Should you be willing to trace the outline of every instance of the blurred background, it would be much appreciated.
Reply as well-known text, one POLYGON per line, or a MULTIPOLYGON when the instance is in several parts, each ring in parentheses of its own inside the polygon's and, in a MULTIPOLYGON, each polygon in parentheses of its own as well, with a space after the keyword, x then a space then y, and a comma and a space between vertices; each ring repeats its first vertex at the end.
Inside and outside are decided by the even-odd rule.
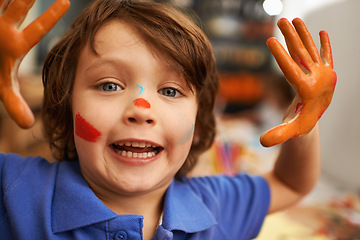
MULTIPOLYGON (((259 144, 259 137, 266 130, 281 123, 283 113, 292 99, 293 93, 275 62, 266 46, 266 40, 273 35, 285 45, 282 35, 275 25, 280 16, 292 19, 300 16, 304 21, 319 48, 319 31, 326 30, 329 34, 332 45, 335 69, 339 78, 332 103, 320 121, 322 154, 323 162, 321 179, 312 194, 297 206, 289 211, 271 216, 267 219, 259 239, 343 239, 360 239, 360 140, 360 104, 356 96, 360 90, 360 69, 357 65, 360 54, 360 22, 357 17, 360 6, 360 0, 173 0, 164 0, 160 2, 170 2, 183 8, 195 19, 200 19, 201 26, 212 42, 220 76, 220 86, 216 108, 218 124, 218 137, 210 150, 204 154, 191 175, 222 174, 232 175, 239 172, 258 174, 271 169, 278 152, 278 147, 264 148, 259 144)), ((21 130, 10 120, 0 103, 0 152, 14 152, 24 155, 40 155, 52 160, 51 152, 43 138, 40 115, 42 98, 41 69, 46 54, 53 45, 66 31, 74 19, 91 1, 87 0, 71 1, 71 8, 55 27, 26 57, 20 67, 21 90, 37 117, 36 124, 31 130, 21 130)), ((38 0, 26 19, 25 25, 34 19, 52 4, 54 0, 38 0)))

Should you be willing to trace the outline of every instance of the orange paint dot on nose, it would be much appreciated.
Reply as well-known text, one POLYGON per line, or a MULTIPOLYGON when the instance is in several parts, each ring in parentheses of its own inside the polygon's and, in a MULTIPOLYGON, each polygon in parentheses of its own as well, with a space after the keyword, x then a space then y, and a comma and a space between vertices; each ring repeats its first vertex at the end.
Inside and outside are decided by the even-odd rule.
POLYGON ((143 98, 137 98, 134 102, 135 106, 136 106, 144 108, 150 108, 151 106, 149 102, 143 98))

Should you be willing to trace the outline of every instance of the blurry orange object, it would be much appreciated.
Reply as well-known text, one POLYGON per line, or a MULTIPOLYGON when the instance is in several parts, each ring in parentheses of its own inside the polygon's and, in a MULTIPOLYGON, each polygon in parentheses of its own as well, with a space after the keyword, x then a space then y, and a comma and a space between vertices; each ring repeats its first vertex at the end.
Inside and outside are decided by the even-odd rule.
POLYGON ((264 90, 262 80, 255 75, 247 73, 240 73, 236 74, 224 73, 219 75, 220 79, 219 90, 219 95, 227 102, 243 104, 249 105, 250 104, 254 104, 260 101, 263 95, 264 90))

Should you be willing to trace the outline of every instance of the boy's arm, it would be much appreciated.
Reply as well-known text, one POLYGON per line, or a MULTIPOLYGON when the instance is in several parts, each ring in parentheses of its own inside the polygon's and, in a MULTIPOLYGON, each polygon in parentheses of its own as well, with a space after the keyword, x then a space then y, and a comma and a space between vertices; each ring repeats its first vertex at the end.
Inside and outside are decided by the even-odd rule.
POLYGON ((317 181, 320 171, 320 149, 319 130, 317 122, 329 105, 332 98, 336 83, 336 74, 333 69, 333 63, 330 43, 328 35, 325 31, 320 31, 321 48, 319 53, 305 25, 301 19, 297 18, 292 22, 295 28, 285 19, 280 19, 278 25, 285 38, 290 55, 285 50, 277 40, 272 38, 267 41, 267 44, 288 81, 295 91, 296 95, 292 103, 285 114, 284 120, 282 124, 269 130, 262 135, 260 141, 265 146, 272 146, 283 142, 280 153, 275 165, 273 171, 265 175, 269 183, 272 196, 270 208, 269 212, 280 210, 294 203, 299 200, 311 190, 317 181))
POLYGON ((318 179, 321 169, 319 129, 317 124, 312 131, 306 135, 291 139, 282 144, 280 153, 273 170, 265 175, 265 177, 270 185, 271 197, 269 212, 270 213, 281 210, 294 204, 297 202, 312 190, 318 179))
POLYGON ((31 127, 34 121, 34 117, 29 107, 20 94, 18 79, 18 68, 22 59, 30 50, 34 46, 38 43, 65 13, 69 7, 69 0, 58 0, 46 11, 22 31, 19 31, 19 27, 35 0, 0 0, 0 98, 9 114, 20 127, 25 128, 31 127))

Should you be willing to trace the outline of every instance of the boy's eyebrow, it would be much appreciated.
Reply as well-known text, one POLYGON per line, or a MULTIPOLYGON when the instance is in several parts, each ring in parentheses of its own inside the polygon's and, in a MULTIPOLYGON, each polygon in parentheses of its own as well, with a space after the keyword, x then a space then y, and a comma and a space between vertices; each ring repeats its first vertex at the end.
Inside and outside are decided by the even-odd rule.
MULTIPOLYGON (((99 68, 104 65, 111 65, 115 67, 117 69, 119 69, 119 65, 125 67, 126 67, 130 64, 125 61, 121 59, 117 58, 116 59, 110 58, 105 58, 101 59, 98 59, 93 62, 85 69, 85 73, 86 73, 95 69, 99 68)), ((180 74, 177 68, 169 64, 165 64, 161 67, 165 68, 162 70, 165 72, 172 72, 177 74, 182 77, 182 76, 181 72, 180 74)))
POLYGON ((93 62, 86 68, 85 73, 97 68, 98 68, 104 65, 114 65, 112 66, 117 67, 119 65, 127 65, 126 63, 118 59, 110 59, 106 58, 108 59, 102 59, 96 60, 93 62))

